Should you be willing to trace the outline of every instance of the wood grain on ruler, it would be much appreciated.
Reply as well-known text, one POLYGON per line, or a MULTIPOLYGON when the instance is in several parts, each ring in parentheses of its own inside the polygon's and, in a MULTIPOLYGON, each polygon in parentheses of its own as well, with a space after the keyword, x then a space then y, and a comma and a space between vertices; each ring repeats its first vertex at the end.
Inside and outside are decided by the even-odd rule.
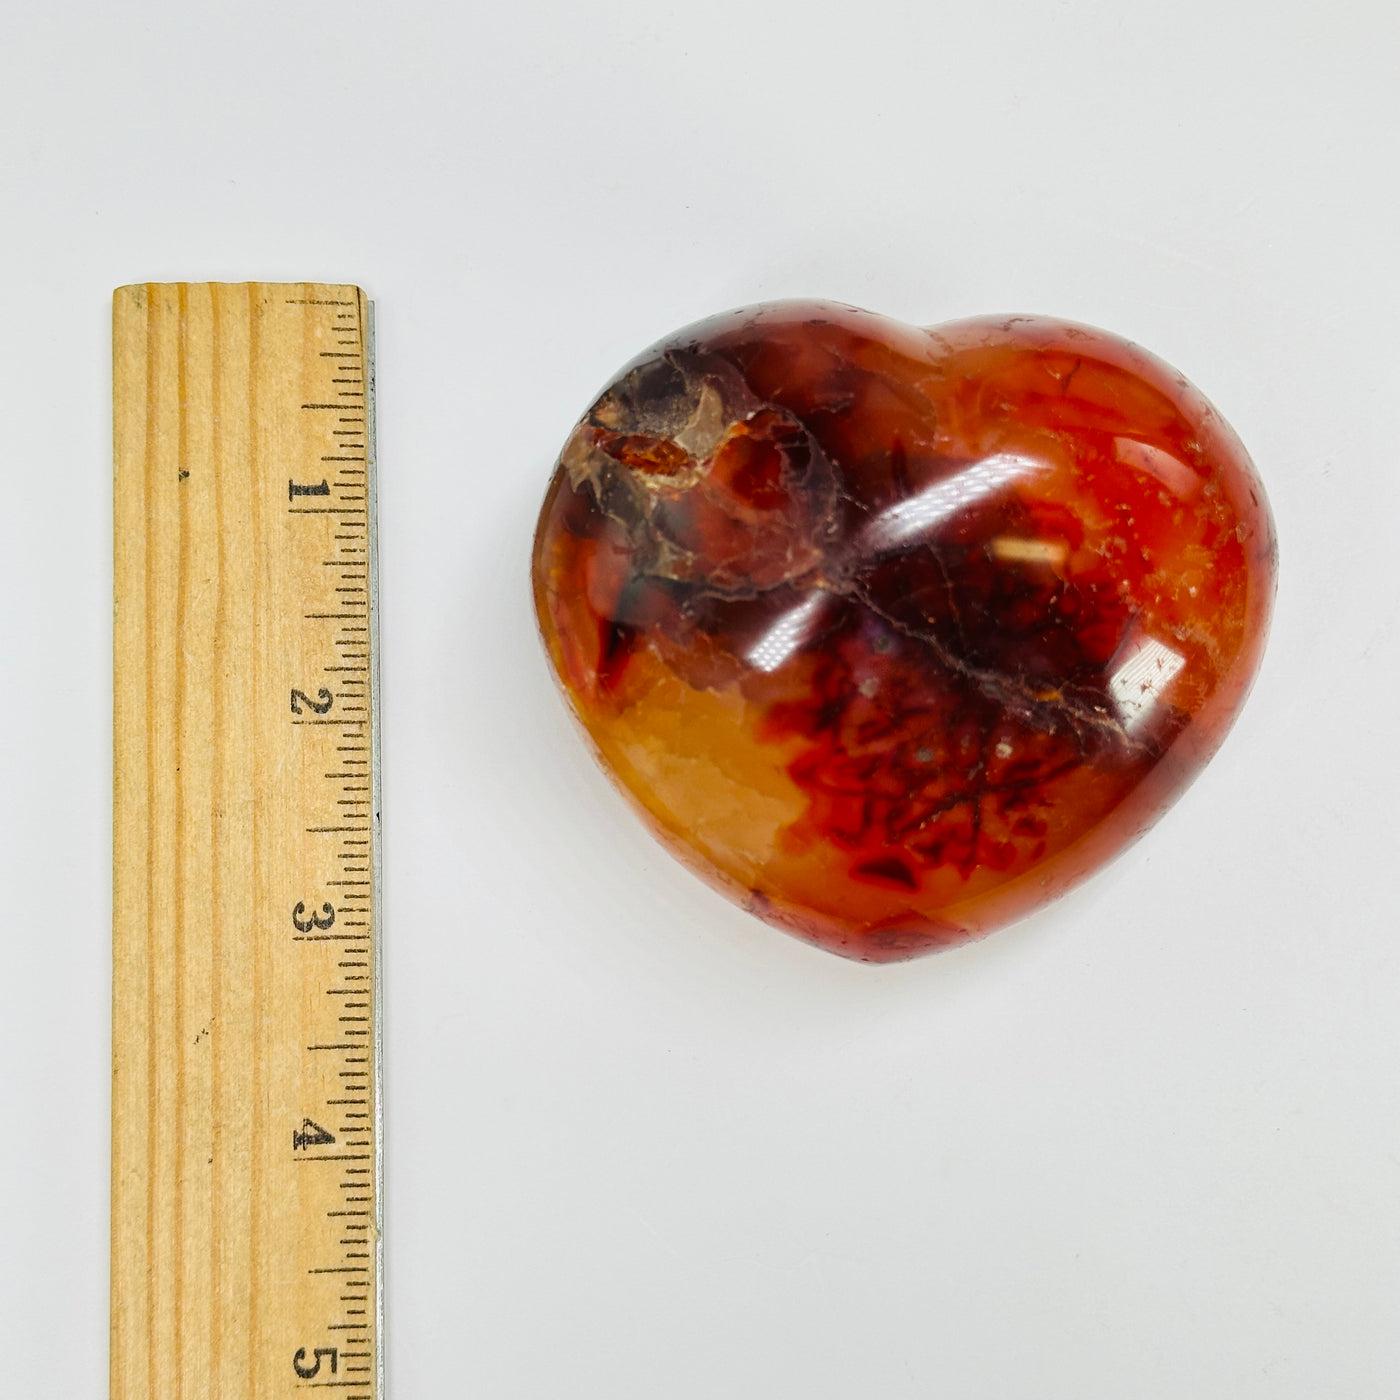
POLYGON ((120 288, 114 299, 115 559, 115 717, 112 1321, 112 1400, 261 1400, 331 1383, 345 1400, 377 1395, 378 1247, 375 1152, 373 809, 369 398, 366 305, 357 288, 314 284, 157 284, 120 288))

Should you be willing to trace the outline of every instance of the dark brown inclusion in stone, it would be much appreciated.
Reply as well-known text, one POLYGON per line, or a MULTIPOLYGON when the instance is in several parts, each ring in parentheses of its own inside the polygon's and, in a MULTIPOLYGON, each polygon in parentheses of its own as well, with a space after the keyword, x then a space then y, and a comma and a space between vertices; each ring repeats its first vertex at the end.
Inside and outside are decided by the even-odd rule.
POLYGON ((533 565, 538 620, 562 689, 607 771, 673 851, 764 919, 834 951, 865 960, 900 959, 992 930, 1062 893, 1141 834, 1181 792, 1221 742, 1257 670, 1274 589, 1275 541, 1264 493, 1241 443, 1195 388, 1146 352, 1102 331, 1036 317, 984 318, 922 331, 844 306, 783 302, 731 313, 683 330, 628 365, 583 417, 566 444, 540 516, 533 565))

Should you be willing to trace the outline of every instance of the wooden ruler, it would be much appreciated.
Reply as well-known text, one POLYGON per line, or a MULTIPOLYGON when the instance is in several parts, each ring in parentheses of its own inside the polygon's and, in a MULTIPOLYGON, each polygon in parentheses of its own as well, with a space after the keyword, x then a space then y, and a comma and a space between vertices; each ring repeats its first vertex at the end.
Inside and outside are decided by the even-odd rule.
POLYGON ((146 284, 121 288, 114 297, 115 559, 115 732, 112 1285, 112 1400, 264 1400, 320 1389, 339 1400, 379 1400, 382 1390, 377 728, 371 307, 357 287, 314 284, 146 284))

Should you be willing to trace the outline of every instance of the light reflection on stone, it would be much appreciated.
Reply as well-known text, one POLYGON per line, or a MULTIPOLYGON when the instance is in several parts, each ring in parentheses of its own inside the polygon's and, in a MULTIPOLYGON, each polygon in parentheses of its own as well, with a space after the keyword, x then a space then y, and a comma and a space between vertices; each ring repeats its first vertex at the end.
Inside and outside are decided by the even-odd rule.
POLYGON ((825 594, 818 591, 780 617, 746 653, 747 660, 761 672, 771 673, 784 663, 811 635, 819 621, 825 594))
POLYGON ((880 553, 911 544, 970 505, 992 496, 1018 479, 1046 470, 1044 463, 1025 456, 1002 452, 961 469, 876 516, 860 535, 860 552, 880 553))
POLYGON ((1120 653, 1121 661, 1109 678, 1108 689, 1116 704, 1125 727, 1131 731, 1138 729, 1185 663, 1183 656, 1156 638, 1143 637, 1135 639, 1120 653))
POLYGON ((1120 462, 1151 474, 1167 486, 1172 493, 1183 502, 1190 502, 1201 489, 1201 478, 1179 459, 1160 448, 1128 437, 1118 436, 1114 441, 1116 457, 1120 462))
POLYGON ((1068 547, 1063 541, 1019 538, 1000 536, 991 540, 990 549, 994 558, 1009 562, 1045 564, 1058 569, 1064 564, 1068 556, 1068 547))

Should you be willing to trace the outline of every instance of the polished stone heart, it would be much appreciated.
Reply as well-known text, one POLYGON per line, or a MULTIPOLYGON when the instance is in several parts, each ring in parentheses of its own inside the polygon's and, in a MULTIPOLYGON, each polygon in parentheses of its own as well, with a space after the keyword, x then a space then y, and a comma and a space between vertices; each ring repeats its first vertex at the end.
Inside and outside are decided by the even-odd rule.
POLYGON ((1145 832, 1219 747, 1260 662, 1274 589, 1276 550, 1268 504, 1248 456, 1226 423, 1184 378, 1137 347, 1102 331, 1037 317, 983 318, 921 330, 840 305, 780 302, 726 314, 683 330, 629 364, 585 414, 566 443, 540 515, 532 565, 538 621, 561 688, 606 770, 674 853, 757 915, 824 948, 865 961, 899 960, 988 932, 1062 894, 1145 832))

